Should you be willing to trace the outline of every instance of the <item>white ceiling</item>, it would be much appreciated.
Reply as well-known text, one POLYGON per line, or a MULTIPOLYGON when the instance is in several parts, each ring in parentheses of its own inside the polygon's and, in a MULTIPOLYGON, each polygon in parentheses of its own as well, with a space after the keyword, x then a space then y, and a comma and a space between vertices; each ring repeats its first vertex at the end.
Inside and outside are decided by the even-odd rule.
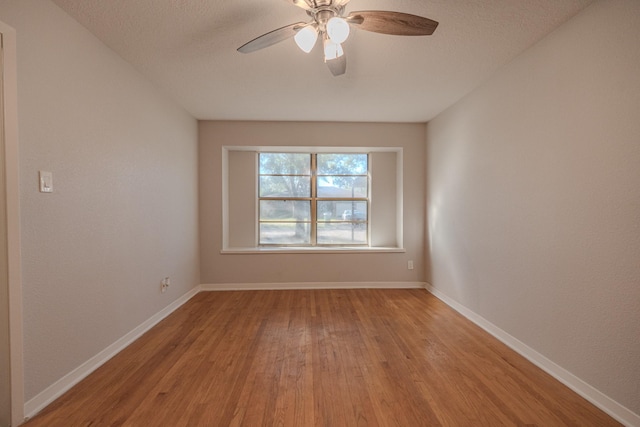
POLYGON ((470 92, 499 68, 588 5, 594 0, 352 0, 347 6, 347 12, 359 10, 390 10, 425 16, 441 23, 433 36, 423 37, 400 37, 355 30, 344 45, 348 60, 347 74, 334 78, 323 62, 319 47, 307 56, 290 40, 250 54, 237 53, 236 48, 265 32, 296 22, 310 20, 304 11, 282 0, 52 0, 174 99, 198 119, 229 120, 426 122, 470 92))

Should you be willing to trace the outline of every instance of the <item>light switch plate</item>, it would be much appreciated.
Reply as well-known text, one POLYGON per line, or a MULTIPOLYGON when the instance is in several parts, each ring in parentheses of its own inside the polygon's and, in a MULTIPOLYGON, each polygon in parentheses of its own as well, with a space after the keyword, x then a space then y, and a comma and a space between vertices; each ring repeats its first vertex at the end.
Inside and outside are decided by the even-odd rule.
POLYGON ((53 183, 52 172, 43 171, 39 171, 39 180, 40 192, 45 193, 49 193, 53 192, 53 183))

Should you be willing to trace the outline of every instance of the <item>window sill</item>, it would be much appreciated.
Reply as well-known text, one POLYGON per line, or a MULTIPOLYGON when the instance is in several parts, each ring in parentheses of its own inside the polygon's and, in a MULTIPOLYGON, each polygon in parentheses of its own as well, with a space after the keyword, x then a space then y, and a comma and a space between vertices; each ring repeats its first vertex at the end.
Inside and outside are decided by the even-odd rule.
POLYGON ((220 251, 221 254, 239 255, 240 254, 316 254, 320 253, 325 254, 347 254, 382 253, 404 253, 407 251, 403 248, 385 247, 301 247, 297 248, 293 247, 253 247, 249 248, 228 248, 220 251))

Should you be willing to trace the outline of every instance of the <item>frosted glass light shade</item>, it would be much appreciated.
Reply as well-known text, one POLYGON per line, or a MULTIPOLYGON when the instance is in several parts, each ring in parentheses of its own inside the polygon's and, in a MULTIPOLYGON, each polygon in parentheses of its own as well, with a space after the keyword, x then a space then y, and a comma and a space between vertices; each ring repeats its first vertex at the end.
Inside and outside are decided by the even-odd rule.
POLYGON ((348 23, 342 18, 338 17, 332 17, 327 23, 327 34, 331 41, 337 44, 340 44, 346 41, 350 33, 350 27, 348 23))
POLYGON ((312 50, 315 45, 318 38, 318 33, 316 29, 313 25, 309 25, 304 28, 296 33, 294 39, 299 48, 306 53, 308 53, 312 50))
POLYGON ((339 44, 335 43, 328 39, 325 39, 324 44, 325 61, 332 60, 341 57, 344 53, 342 46, 339 44))

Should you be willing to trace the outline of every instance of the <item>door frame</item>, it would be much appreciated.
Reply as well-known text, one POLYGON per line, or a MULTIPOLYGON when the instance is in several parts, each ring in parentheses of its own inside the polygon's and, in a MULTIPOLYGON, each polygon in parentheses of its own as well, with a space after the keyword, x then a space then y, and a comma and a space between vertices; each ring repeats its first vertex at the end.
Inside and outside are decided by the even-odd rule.
POLYGON ((6 185, 8 259, 9 322, 11 401, 11 426, 18 426, 24 422, 24 375, 23 352, 23 323, 20 245, 19 174, 18 127, 17 94, 17 72, 16 31, 11 27, 0 21, 0 30, 3 42, 3 98, 0 102, 4 102, 4 140, 6 185))

